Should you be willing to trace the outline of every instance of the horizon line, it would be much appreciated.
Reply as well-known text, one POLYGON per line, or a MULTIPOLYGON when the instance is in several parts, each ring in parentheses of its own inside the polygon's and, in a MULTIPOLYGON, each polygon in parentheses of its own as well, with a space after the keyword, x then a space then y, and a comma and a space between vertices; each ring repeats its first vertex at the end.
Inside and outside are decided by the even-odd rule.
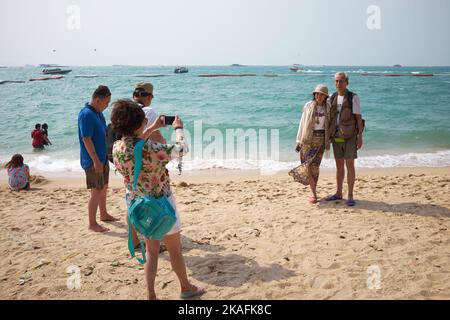
MULTIPOLYGON (((206 64, 202 65, 198 64, 178 64, 174 65, 170 64, 143 65, 135 64, 137 65, 132 64, 92 65, 84 65, 58 64, 54 63, 55 67, 65 66, 70 67, 155 67, 159 68, 164 67, 177 67, 181 66, 194 67, 231 67, 233 64, 206 64)), ((328 67, 397 67, 399 66, 395 65, 309 65, 299 64, 300 66, 307 67, 321 67, 319 68, 328 67)), ((239 64, 239 66, 232 66, 237 68, 242 67, 288 67, 294 64, 284 64, 280 65, 276 64, 269 64, 265 65, 259 64, 251 65, 253 64, 239 64)), ((7 64, 0 64, 0 67, 40 67, 40 64, 25 64, 21 65, 7 64)), ((450 65, 400 65, 400 67, 424 67, 428 68, 433 67, 450 67, 450 65)))

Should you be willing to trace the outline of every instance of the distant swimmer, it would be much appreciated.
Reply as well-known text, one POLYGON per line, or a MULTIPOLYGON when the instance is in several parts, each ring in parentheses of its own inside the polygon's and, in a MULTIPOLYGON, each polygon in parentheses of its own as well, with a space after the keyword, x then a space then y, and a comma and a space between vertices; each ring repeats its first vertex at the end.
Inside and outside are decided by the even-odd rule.
POLYGON ((48 127, 47 123, 43 123, 45 124, 42 124, 41 131, 43 135, 43 142, 44 146, 47 145, 52 145, 48 137, 48 127))
POLYGON ((35 129, 32 131, 31 135, 32 141, 32 145, 34 149, 36 151, 44 149, 44 137, 41 131, 41 123, 40 125, 39 123, 35 125, 35 129))

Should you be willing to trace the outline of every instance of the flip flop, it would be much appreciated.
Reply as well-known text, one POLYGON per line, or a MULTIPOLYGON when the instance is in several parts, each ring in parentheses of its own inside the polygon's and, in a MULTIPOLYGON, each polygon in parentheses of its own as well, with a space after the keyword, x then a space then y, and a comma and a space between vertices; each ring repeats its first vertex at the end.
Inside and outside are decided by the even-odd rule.
POLYGON ((347 206, 355 206, 355 201, 352 199, 348 199, 346 202, 347 206))
POLYGON ((333 201, 342 200, 342 197, 338 197, 335 193, 334 195, 329 196, 325 198, 325 201, 333 201))
POLYGON ((192 290, 181 292, 180 297, 182 299, 189 299, 195 297, 197 297, 202 295, 207 291, 203 288, 201 288, 194 286, 195 290, 192 290))

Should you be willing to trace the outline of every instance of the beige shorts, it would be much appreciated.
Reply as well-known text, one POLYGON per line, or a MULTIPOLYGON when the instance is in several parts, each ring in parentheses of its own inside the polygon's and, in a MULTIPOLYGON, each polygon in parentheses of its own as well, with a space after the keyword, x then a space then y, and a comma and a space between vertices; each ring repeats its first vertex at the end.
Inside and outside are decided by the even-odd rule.
POLYGON ((344 141, 346 142, 336 142, 333 137, 332 141, 333 151, 335 159, 357 159, 357 135, 355 135, 351 138, 344 141))
POLYGON ((85 171, 86 177, 86 181, 87 189, 95 189, 102 190, 106 184, 107 185, 108 185, 109 179, 109 164, 107 161, 103 168, 103 173, 96 173, 93 165, 87 169, 85 171))

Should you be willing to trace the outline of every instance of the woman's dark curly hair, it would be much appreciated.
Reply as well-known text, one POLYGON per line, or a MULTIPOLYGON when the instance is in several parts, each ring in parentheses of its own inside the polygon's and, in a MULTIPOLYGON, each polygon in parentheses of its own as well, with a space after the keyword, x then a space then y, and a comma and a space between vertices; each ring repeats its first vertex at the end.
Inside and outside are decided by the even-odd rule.
POLYGON ((112 111, 111 116, 111 122, 113 130, 117 133, 123 136, 133 136, 135 131, 141 126, 145 118, 145 114, 141 107, 136 103, 128 99, 121 99, 114 102, 112 111))

